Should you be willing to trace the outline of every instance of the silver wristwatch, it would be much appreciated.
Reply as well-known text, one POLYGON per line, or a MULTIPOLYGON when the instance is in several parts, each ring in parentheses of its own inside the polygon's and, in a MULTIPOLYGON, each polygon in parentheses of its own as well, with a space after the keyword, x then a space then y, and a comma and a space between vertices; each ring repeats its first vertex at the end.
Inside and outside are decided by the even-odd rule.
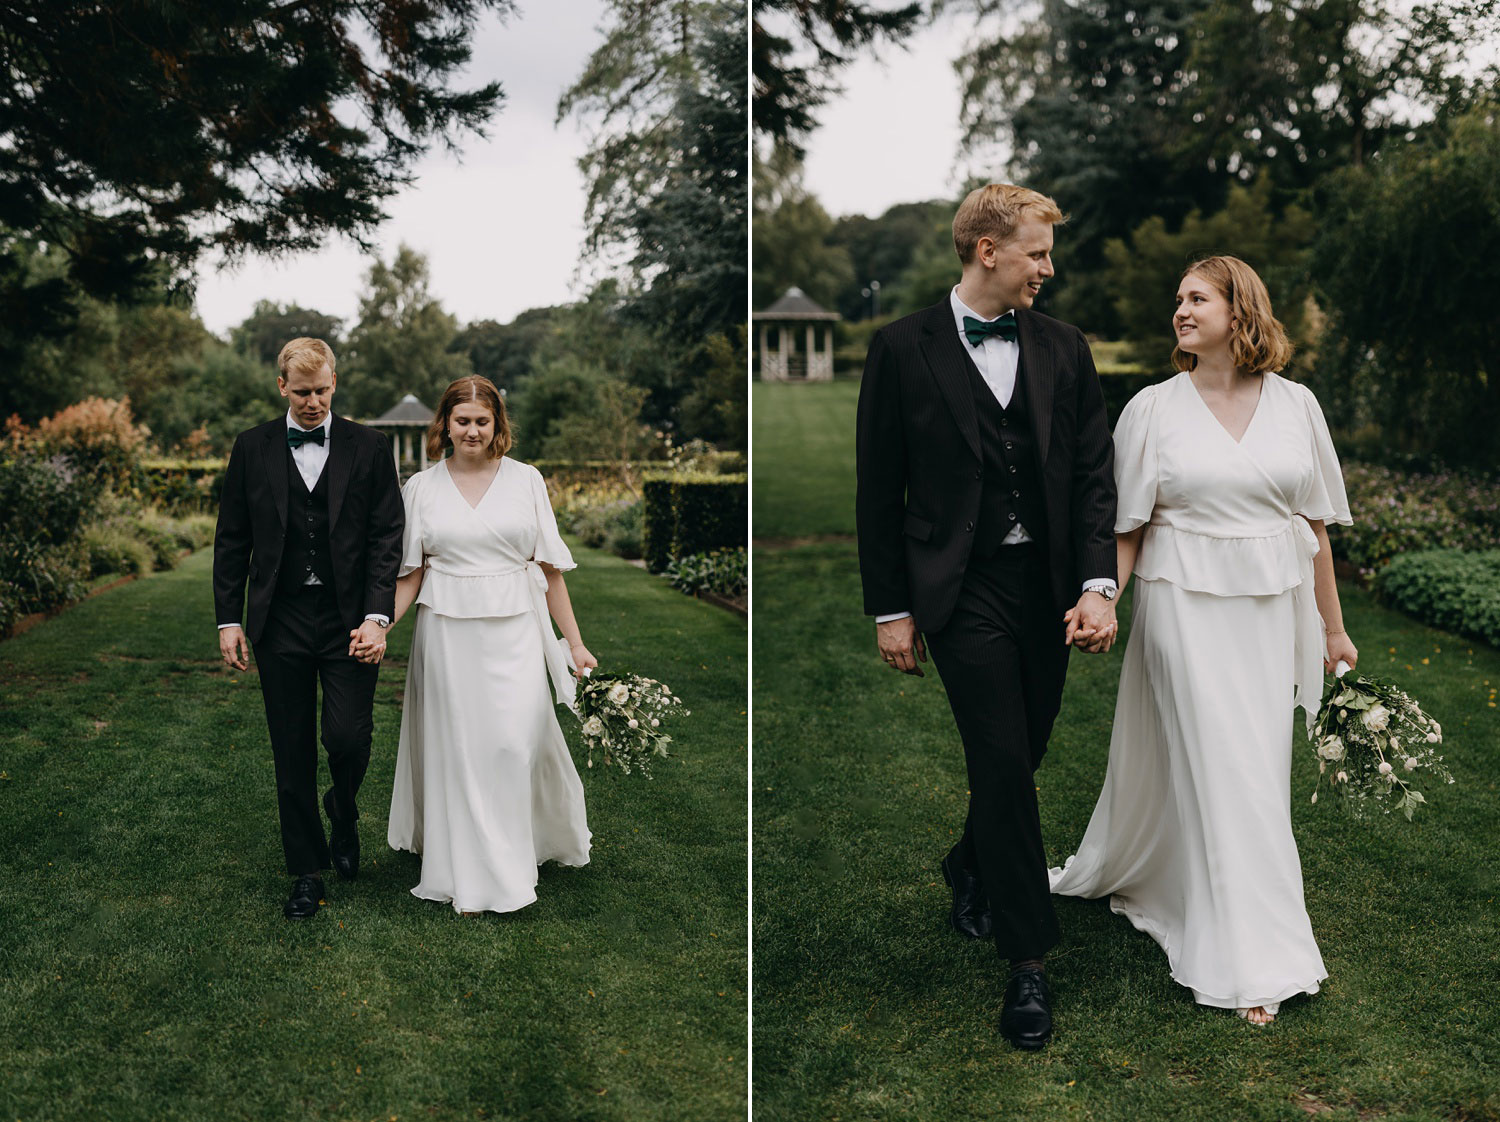
POLYGON ((1101 583, 1099 584, 1089 584, 1084 586, 1083 591, 1096 593, 1100 595, 1107 601, 1113 601, 1117 593, 1117 589, 1110 585, 1101 583))

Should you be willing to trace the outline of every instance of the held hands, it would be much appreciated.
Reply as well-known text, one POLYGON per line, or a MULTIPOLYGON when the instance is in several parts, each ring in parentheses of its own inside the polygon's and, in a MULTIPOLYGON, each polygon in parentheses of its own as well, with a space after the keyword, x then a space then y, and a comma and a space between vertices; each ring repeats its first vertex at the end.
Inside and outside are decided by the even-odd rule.
POLYGON ((877 644, 882 660, 893 669, 920 677, 926 676, 916 662, 928 660, 923 639, 916 629, 913 617, 907 616, 899 619, 876 624, 877 644))
POLYGON ((350 631, 349 655, 362 662, 370 664, 379 664, 386 650, 386 632, 377 621, 366 619, 358 629, 350 631))
POLYGON ((1332 673, 1339 660, 1347 662, 1351 670, 1356 669, 1358 658, 1358 651, 1345 631, 1326 631, 1327 656, 1324 658, 1325 672, 1332 673))
POLYGON ((1076 605, 1064 614, 1065 632, 1065 645, 1072 645, 1087 653, 1104 653, 1109 650, 1118 634, 1114 603, 1096 592, 1086 591, 1080 597, 1076 605))
POLYGON ((248 647, 245 635, 240 626, 224 627, 218 631, 221 655, 227 666, 237 670, 244 671, 248 669, 248 647))
POLYGON ((575 677, 582 679, 584 670, 598 667, 597 660, 581 641, 570 643, 570 651, 575 667, 575 677))

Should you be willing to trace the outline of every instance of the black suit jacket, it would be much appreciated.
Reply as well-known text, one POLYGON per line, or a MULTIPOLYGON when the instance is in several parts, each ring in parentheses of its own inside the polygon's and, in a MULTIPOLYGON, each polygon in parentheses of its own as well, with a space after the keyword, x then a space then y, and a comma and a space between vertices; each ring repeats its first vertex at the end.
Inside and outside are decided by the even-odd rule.
MULTIPOLYGON (((953 610, 972 548, 983 483, 983 462, 975 391, 947 297, 940 303, 877 330, 869 349, 858 405, 856 520, 865 612, 872 615, 911 611, 921 631, 940 631, 953 610)), ((1060 613, 1077 601, 1083 580, 1117 576, 1113 527, 1116 510, 1111 437, 1099 381, 1086 340, 1078 329, 1031 310, 1016 310, 1026 400, 1047 518, 1046 536, 1053 591, 1060 613)))
MULTIPOLYGON (((334 591, 340 615, 351 631, 369 614, 394 615, 394 592, 402 548, 404 511, 391 448, 385 435, 335 415, 332 420, 327 464, 329 529, 334 591)), ((234 444, 224 478, 215 541, 213 584, 217 623, 240 623, 248 592, 246 633, 252 643, 260 641, 275 589, 286 539, 289 463, 286 447, 286 420, 284 415, 241 434, 234 444)))

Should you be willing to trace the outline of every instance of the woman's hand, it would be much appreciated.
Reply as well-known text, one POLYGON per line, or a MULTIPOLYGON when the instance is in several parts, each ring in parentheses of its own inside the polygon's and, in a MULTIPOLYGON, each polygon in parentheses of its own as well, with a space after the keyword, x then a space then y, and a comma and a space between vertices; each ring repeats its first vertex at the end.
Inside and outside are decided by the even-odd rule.
POLYGON ((1326 672, 1332 673, 1337 663, 1341 660, 1347 663, 1352 671, 1357 665, 1358 651, 1345 631, 1328 631, 1326 635, 1327 655, 1324 660, 1326 672))
POLYGON ((576 668, 577 676, 582 677, 582 670, 596 668, 598 664, 597 660, 582 642, 570 643, 571 654, 576 668))

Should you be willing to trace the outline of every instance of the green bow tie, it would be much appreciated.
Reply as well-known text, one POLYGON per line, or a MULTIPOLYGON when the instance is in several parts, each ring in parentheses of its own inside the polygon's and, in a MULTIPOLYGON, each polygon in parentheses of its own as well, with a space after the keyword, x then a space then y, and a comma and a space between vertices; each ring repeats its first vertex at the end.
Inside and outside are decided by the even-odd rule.
POLYGON ((986 321, 967 316, 963 317, 963 326, 964 334, 971 346, 979 347, 988 336, 995 336, 1006 341, 1013 342, 1017 340, 1017 327, 1014 312, 1008 312, 994 320, 986 321))
POLYGON ((288 426, 286 432, 288 448, 296 449, 306 442, 311 442, 322 446, 325 442, 325 430, 321 426, 313 430, 307 431, 288 426))

